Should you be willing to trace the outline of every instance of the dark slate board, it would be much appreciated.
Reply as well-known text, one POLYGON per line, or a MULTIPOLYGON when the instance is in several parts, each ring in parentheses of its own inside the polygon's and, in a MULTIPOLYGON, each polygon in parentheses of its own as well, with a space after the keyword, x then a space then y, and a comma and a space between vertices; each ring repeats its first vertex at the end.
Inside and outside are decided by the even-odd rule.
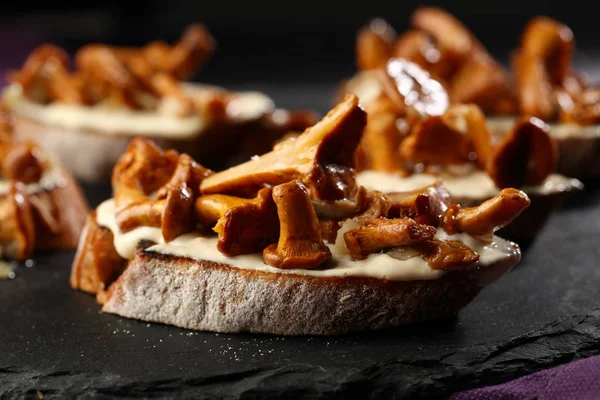
MULTIPOLYGON (((458 390, 499 382, 553 365, 600 352, 600 266, 600 192, 589 189, 570 199, 566 208, 554 215, 543 234, 528 248, 522 263, 496 284, 486 289, 456 318, 388 331, 363 333, 342 337, 276 337, 246 334, 230 335, 196 332, 101 314, 93 297, 69 289, 68 279, 73 252, 35 255, 33 267, 19 266, 15 280, 0 282, 0 398, 38 397, 41 393, 45 398, 86 397, 158 397, 245 398, 264 397, 347 398, 352 395, 366 398, 428 396, 443 397, 458 390)), ((98 204, 110 191, 105 187, 86 187, 92 205, 98 204)), ((328 107, 323 100, 320 109, 328 107)))

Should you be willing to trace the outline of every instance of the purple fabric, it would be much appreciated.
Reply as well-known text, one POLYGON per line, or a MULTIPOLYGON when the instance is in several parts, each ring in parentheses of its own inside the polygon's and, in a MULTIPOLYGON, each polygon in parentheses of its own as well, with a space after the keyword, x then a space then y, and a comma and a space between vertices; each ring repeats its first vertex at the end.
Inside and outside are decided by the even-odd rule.
POLYGON ((480 388, 452 395, 451 400, 508 400, 537 399, 541 400, 552 399, 600 399, 600 356, 595 356, 532 374, 500 385, 480 388))

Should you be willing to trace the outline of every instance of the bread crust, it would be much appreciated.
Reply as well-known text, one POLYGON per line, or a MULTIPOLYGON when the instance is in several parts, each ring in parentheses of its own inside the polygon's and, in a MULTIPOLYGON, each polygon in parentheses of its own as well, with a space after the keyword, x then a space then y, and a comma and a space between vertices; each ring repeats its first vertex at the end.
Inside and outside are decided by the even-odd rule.
POLYGON ((94 210, 87 218, 86 224, 81 235, 76 255, 73 264, 70 277, 70 284, 72 288, 95 294, 101 293, 105 289, 120 276, 127 266, 127 261, 119 256, 113 244, 114 237, 111 231, 98 225, 96 221, 96 213, 94 210))
MULTIPOLYGON (((104 305, 102 311, 145 321, 163 323, 189 329, 220 332, 249 332, 288 335, 335 335, 356 331, 394 327, 425 320, 454 315, 471 301, 484 286, 497 279, 519 261, 520 253, 517 249, 512 256, 484 268, 451 272, 436 280, 396 281, 362 277, 318 277, 266 272, 239 268, 224 264, 156 253, 141 245, 125 270, 106 292, 98 291, 97 300, 104 305)), ((86 269, 98 268, 102 263, 94 263, 85 253, 98 248, 100 240, 105 241, 103 248, 112 246, 112 235, 108 229, 99 226, 91 216, 74 264, 71 285, 75 288, 86 290, 74 276, 86 269)))

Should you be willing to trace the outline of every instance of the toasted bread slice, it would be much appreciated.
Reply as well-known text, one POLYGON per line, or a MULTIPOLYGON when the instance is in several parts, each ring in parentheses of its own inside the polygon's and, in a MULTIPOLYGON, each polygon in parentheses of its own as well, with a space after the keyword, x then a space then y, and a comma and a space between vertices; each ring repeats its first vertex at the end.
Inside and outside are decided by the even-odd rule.
MULTIPOLYGON (((550 216, 570 194, 583 188, 582 183, 576 179, 568 178, 553 173, 542 185, 521 188, 531 199, 531 205, 507 226, 496 232, 499 236, 519 243, 533 239, 544 226, 550 216)), ((453 179, 442 178, 442 182, 452 195, 454 201, 465 207, 474 207, 491 198, 499 192, 490 178, 483 172, 478 172, 453 179)), ((433 183, 437 179, 434 175, 418 174, 407 177, 376 171, 362 171, 357 176, 357 181, 368 189, 377 190, 387 193, 405 192, 419 189, 433 183)))
POLYGON ((90 216, 73 267, 70 284, 75 288, 98 294, 97 300, 103 304, 102 311, 141 320, 168 324, 190 329, 220 332, 251 332, 288 335, 334 335, 354 331, 392 327, 456 314, 472 300, 483 287, 499 278, 520 260, 520 252, 515 244, 509 244, 511 255, 485 267, 450 272, 435 280, 394 281, 367 277, 347 276, 321 277, 245 269, 221 263, 199 260, 156 252, 142 242, 138 247, 135 255, 119 278, 113 282, 114 278, 122 269, 125 262, 114 250, 111 231, 97 224, 94 216, 90 216), (110 285, 107 291, 101 290, 110 285))
MULTIPOLYGON (((46 106, 33 103, 23 98, 14 87, 10 87, 4 91, 3 102, 13 113, 13 137, 15 141, 33 140, 52 153, 79 179, 88 182, 100 182, 109 180, 114 166, 133 138, 140 135, 150 137, 161 147, 185 152, 208 167, 221 169, 229 163, 230 158, 236 156, 246 158, 254 154, 245 154, 244 150, 251 144, 256 152, 269 151, 273 141, 285 134, 287 129, 303 130, 314 123, 315 116, 306 111, 307 119, 286 120, 286 113, 279 113, 278 118, 272 118, 275 110, 272 100, 263 94, 250 92, 237 94, 239 99, 233 111, 216 109, 213 115, 195 115, 181 119, 150 112, 128 113, 121 111, 110 112, 99 109, 88 110, 83 106, 54 105, 46 106), (237 154, 243 152, 243 157, 237 154)), ((222 89, 210 86, 189 84, 185 86, 192 95, 207 97, 207 93, 227 93, 222 89)), ((207 112, 211 113, 209 106, 207 112)))

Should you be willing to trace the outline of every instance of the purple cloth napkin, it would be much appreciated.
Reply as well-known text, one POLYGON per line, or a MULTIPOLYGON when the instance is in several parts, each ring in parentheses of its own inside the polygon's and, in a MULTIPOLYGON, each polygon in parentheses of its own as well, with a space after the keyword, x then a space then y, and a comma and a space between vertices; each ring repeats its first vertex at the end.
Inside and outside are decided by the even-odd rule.
POLYGON ((496 386, 485 387, 455 394, 450 398, 454 400, 494 400, 549 399, 600 399, 600 356, 595 356, 542 371, 496 386))

